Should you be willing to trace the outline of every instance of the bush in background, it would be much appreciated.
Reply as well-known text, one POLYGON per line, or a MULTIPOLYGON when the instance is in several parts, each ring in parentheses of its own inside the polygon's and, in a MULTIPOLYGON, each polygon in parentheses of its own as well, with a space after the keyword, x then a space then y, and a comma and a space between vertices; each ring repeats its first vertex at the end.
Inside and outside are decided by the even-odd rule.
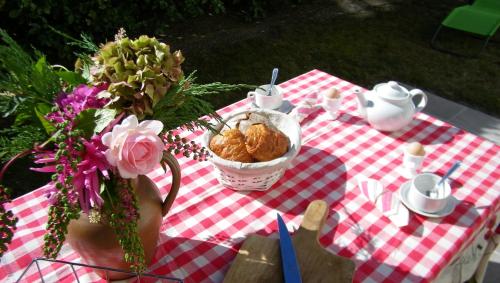
POLYGON ((264 16, 267 10, 298 1, 299 0, 280 0, 276 1, 254 0, 187 0, 183 1, 169 0, 145 0, 141 1, 125 0, 98 0, 94 1, 86 0, 82 1, 62 0, 24 0, 14 1, 0 0, 0 17, 4 22, 1 27, 6 30, 14 39, 24 47, 32 46, 46 54, 51 62, 68 65, 73 63, 74 58, 72 50, 65 43, 65 39, 50 30, 50 26, 62 32, 77 38, 83 32, 90 35, 98 43, 108 42, 120 27, 126 28, 128 35, 135 36, 142 34, 156 35, 168 33, 168 28, 171 23, 207 14, 217 14, 226 12, 243 14, 245 19, 250 19, 264 16))

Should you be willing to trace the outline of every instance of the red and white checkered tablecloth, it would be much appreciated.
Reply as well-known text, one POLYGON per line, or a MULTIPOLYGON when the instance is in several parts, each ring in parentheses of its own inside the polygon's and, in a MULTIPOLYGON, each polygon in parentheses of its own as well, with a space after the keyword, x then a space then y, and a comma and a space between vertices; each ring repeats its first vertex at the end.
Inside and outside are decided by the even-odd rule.
MULTIPOLYGON (((288 225, 298 227, 308 203, 315 199, 324 199, 331 208, 320 241, 331 252, 353 259, 356 263, 355 282, 428 282, 438 277, 440 272, 471 242, 476 233, 497 215, 500 209, 500 147, 455 127, 422 113, 417 114, 413 122, 403 131, 387 134, 376 131, 357 115, 355 97, 351 92, 355 85, 321 71, 313 70, 281 84, 287 100, 297 104, 303 96, 315 90, 335 86, 346 93, 339 118, 333 122, 323 110, 319 110, 302 122, 303 146, 291 169, 287 170, 283 178, 267 192, 237 192, 220 185, 209 162, 198 162, 183 158, 179 160, 183 174, 180 192, 162 226, 158 250, 148 272, 182 278, 186 282, 221 282, 235 257, 242 242, 249 233, 256 233, 276 237, 277 228, 275 221, 276 212, 281 212, 288 225), (462 160, 462 168, 453 175, 452 194, 459 202, 452 214, 442 218, 427 218, 410 212, 410 225, 400 229, 363 197, 356 185, 356 177, 360 175, 380 180, 390 191, 397 191, 406 180, 397 172, 401 165, 403 148, 409 141, 418 141, 424 145, 428 154, 423 166, 424 170, 442 174, 456 160, 462 160)), ((45 230, 47 203, 42 191, 37 190, 14 200, 9 206, 20 218, 15 236, 9 250, 3 257, 0 264, 0 281, 15 281, 33 258, 40 256, 45 230)), ((68 269, 61 271, 55 265, 41 266, 46 282, 72 282, 73 278, 68 269)), ((164 193, 168 190, 171 176, 158 170, 150 175, 164 193)), ((80 262, 80 257, 65 244, 58 259, 80 262)), ((81 282, 93 282, 101 280, 88 270, 78 270, 81 282)), ((222 115, 248 107, 244 100, 219 110, 222 115)), ((36 269, 31 269, 25 277, 28 283, 37 279, 36 269)), ((199 140, 201 132, 187 134, 199 140)))

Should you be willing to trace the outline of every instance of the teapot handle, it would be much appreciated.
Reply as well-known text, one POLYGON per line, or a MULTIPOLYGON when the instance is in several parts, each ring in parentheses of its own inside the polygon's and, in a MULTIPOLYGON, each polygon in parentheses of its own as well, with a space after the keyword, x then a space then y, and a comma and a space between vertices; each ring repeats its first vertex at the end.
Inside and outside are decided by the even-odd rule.
POLYGON ((171 153, 167 152, 165 155, 166 162, 172 173, 172 182, 170 190, 162 204, 162 216, 165 216, 171 207, 177 195, 180 185, 181 175, 181 171, 180 166, 177 160, 171 153))
POLYGON ((422 97, 422 98, 416 108, 416 112, 420 112, 426 105, 428 100, 427 96, 422 90, 418 89, 414 89, 410 91, 410 94, 412 99, 416 96, 421 95, 422 97))

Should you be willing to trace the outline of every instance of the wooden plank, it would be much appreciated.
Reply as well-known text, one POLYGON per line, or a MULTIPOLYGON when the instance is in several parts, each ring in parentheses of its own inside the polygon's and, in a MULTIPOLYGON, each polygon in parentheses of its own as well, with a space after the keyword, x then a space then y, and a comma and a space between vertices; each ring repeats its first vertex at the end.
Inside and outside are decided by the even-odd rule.
MULTIPOLYGON (((328 282, 337 283, 352 282, 355 265, 351 260, 333 254, 324 249, 319 243, 318 237, 327 215, 328 209, 327 204, 323 201, 317 200, 310 203, 305 213, 304 218, 299 229, 292 237, 292 241, 295 247, 303 282, 328 282)), ((279 240, 256 235, 250 235, 245 241, 239 251, 239 252, 225 278, 224 283, 269 282, 283 282, 279 245, 279 240)))

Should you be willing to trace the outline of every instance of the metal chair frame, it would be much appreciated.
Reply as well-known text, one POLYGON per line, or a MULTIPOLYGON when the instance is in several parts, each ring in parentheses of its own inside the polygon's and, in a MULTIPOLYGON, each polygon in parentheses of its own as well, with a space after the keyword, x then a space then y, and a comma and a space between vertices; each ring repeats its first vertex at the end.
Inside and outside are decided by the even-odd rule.
POLYGON ((431 40, 431 47, 439 51, 450 54, 465 57, 471 57, 475 58, 479 56, 484 50, 488 44, 492 36, 489 36, 484 39, 484 42, 480 49, 478 53, 472 56, 445 49, 436 45, 436 39, 441 30, 441 29, 445 26, 441 24, 437 29, 433 36, 431 40))

